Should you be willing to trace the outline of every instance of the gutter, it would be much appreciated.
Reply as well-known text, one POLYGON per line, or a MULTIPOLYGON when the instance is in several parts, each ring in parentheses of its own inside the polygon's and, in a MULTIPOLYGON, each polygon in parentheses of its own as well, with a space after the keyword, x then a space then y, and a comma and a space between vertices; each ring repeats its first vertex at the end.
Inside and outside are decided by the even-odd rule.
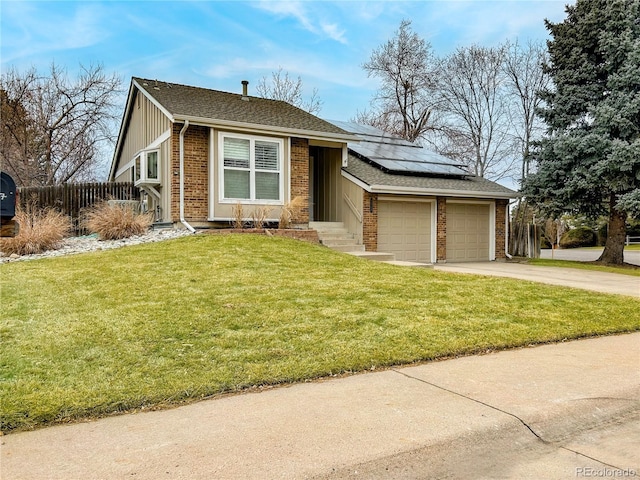
POLYGON ((184 215, 184 134, 187 129, 189 125, 189 121, 186 119, 184 125, 180 132, 179 137, 179 163, 180 161, 179 169, 180 173, 179 184, 180 188, 179 189, 180 196, 179 201, 180 221, 191 233, 195 233, 195 229, 185 220, 184 215))
POLYGON ((341 175, 370 193, 387 194, 396 194, 401 195, 405 194, 412 195, 445 196, 464 198, 493 199, 505 199, 510 200, 521 195, 517 192, 497 192, 474 190, 457 190, 419 187, 408 187, 380 185, 369 185, 348 172, 341 170, 341 175))

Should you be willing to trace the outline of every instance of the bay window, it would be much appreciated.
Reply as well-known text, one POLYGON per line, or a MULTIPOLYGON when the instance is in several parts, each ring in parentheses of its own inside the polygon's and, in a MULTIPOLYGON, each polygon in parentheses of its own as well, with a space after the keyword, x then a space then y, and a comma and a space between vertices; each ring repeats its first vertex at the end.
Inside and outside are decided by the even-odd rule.
POLYGON ((134 180, 136 185, 145 184, 160 184, 159 161, 159 150, 147 150, 139 153, 136 157, 134 163, 134 180))

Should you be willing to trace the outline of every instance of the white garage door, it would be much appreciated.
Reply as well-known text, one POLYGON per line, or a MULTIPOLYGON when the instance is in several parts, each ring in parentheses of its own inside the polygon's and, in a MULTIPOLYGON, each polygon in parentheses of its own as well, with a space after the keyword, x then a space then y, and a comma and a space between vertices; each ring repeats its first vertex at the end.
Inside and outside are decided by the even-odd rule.
POLYGON ((396 260, 431 263, 431 204, 423 202, 404 202, 380 201, 378 207, 378 251, 382 252, 395 253, 396 260))
POLYGON ((447 230, 446 253, 447 261, 485 261, 490 260, 490 205, 454 203, 447 203, 446 209, 447 221, 447 230))

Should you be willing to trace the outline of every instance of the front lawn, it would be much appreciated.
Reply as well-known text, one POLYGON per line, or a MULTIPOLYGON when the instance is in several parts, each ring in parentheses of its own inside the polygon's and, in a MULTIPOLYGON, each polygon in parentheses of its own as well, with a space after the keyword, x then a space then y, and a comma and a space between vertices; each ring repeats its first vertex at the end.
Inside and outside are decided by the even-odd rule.
POLYGON ((248 235, 197 235, 176 240, 73 256, 0 265, 2 293, 0 379, 1 428, 5 432, 138 409, 167 406, 253 386, 292 382, 392 365, 551 341, 640 329, 639 300, 509 279, 452 274, 428 269, 400 267, 371 262, 298 241, 248 235))

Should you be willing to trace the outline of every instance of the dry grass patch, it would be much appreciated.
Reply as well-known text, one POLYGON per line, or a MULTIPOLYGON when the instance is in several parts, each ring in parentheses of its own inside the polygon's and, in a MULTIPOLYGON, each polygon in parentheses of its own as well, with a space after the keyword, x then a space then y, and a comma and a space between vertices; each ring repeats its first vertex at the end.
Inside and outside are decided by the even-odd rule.
POLYGON ((56 210, 50 209, 40 209, 30 206, 26 210, 18 209, 15 218, 19 225, 19 232, 16 237, 0 239, 0 249, 6 254, 28 255, 42 253, 46 251, 59 248, 66 237, 70 234, 72 225, 69 217, 56 210))
POLYGON ((116 240, 144 234, 153 223, 153 213, 148 213, 142 214, 135 211, 131 206, 114 203, 104 202, 88 210, 84 214, 84 223, 87 229, 93 233, 97 233, 100 239, 105 240, 116 240))

